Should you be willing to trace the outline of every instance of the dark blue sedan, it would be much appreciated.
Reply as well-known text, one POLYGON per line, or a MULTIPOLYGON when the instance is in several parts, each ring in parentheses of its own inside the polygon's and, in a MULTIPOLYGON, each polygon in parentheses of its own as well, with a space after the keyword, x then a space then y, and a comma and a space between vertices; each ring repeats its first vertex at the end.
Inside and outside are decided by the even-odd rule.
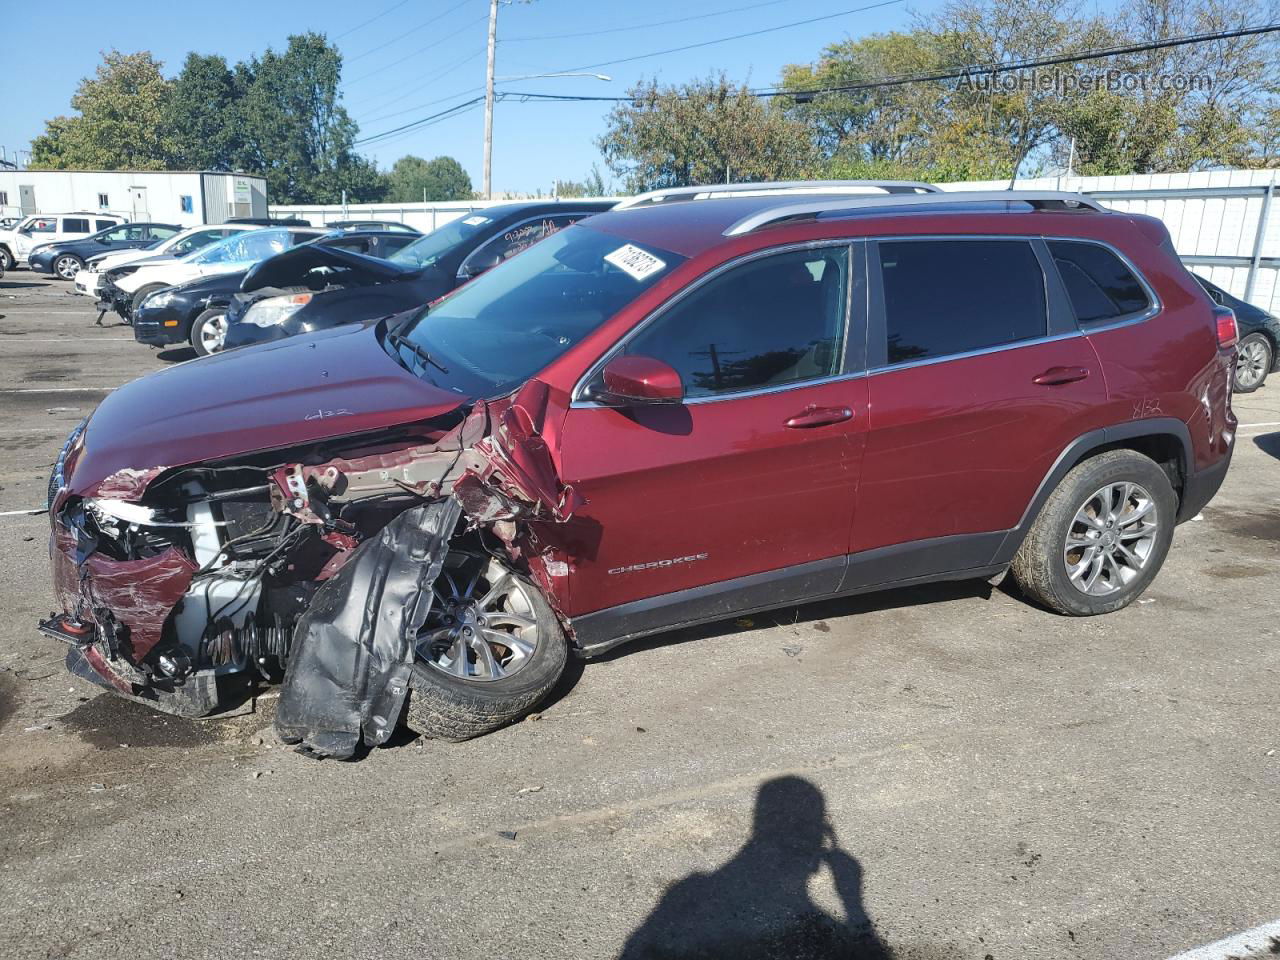
POLYGON ((28 256, 28 265, 33 272, 51 274, 63 280, 71 280, 91 257, 120 250, 146 248, 171 237, 184 229, 178 225, 145 222, 118 225, 100 231, 87 237, 41 245, 33 249, 28 256))

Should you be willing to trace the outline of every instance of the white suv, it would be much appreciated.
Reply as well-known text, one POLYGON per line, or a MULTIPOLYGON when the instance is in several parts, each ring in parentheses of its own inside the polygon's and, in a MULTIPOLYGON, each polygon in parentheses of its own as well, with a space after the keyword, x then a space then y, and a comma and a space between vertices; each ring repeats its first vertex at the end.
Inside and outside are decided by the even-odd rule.
POLYGON ((25 262, 30 251, 38 245, 82 238, 102 230, 128 222, 126 218, 114 214, 81 212, 71 213, 39 214, 26 217, 10 230, 0 231, 0 259, 5 269, 11 269, 17 264, 25 262))
POLYGON ((85 268, 75 274, 74 285, 76 293, 97 297, 102 291, 102 279, 108 271, 131 265, 141 266, 161 261, 172 261, 188 255, 235 234, 256 228, 248 224, 225 224, 204 225, 188 228, 163 241, 145 248, 121 250, 102 254, 88 259, 85 268))

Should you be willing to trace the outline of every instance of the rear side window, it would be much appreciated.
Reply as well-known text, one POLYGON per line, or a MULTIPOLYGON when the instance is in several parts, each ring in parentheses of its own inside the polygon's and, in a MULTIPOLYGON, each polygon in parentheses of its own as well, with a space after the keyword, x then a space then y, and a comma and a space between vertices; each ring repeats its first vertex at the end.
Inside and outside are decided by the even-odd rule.
POLYGON ((89 222, 87 218, 63 218, 63 231, 67 233, 90 233, 89 222))
POLYGON ((880 241, 879 246, 886 332, 887 361, 890 365, 971 352, 1042 337, 1047 333, 1046 291, 1043 270, 1029 242, 1021 240, 925 240, 917 241, 880 241))
POLYGON ((1131 270, 1112 251, 1100 245, 1086 242, 1051 240, 1046 243, 1057 266, 1079 322, 1086 325, 1105 322, 1146 311, 1151 305, 1147 292, 1131 270))
POLYGON ((772 387, 832 376, 839 372, 842 360, 849 251, 844 247, 828 247, 772 255, 742 264, 707 282, 643 329, 626 345, 626 354, 650 356, 669 364, 681 375, 687 397, 695 397, 772 387))

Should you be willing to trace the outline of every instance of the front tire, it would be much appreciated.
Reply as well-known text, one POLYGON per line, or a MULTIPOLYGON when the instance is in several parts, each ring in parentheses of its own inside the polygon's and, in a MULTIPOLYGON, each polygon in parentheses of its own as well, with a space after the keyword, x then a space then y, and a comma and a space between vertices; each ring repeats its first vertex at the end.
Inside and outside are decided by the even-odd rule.
POLYGON ((451 552, 435 585, 433 607, 418 637, 405 723, 413 731, 428 738, 459 742, 482 735, 522 718, 551 692, 564 671, 568 657, 568 643, 553 610, 533 582, 487 553, 458 550, 451 552))
POLYGON ((1012 573, 1026 596, 1059 613, 1072 616, 1090 616, 1120 610, 1141 595, 1160 570, 1172 541, 1178 499, 1165 472, 1149 458, 1130 450, 1114 450, 1094 456, 1073 468, 1049 497, 1012 562, 1012 573))
POLYGON ((77 256, 65 253, 54 260, 53 269, 56 276, 65 281, 71 281, 84 266, 84 262, 77 256))
POLYGON ((134 292, 130 301, 130 323, 136 315, 142 302, 153 293, 165 288, 166 285, 162 283, 154 283, 144 285, 134 292))
POLYGON ((1270 341, 1264 334, 1255 332, 1248 335, 1241 339, 1237 347, 1237 361, 1233 378, 1233 390, 1237 393, 1252 393, 1263 385, 1272 367, 1275 352, 1270 341))
POLYGON ((225 308, 211 308, 201 313, 192 325, 190 341, 198 356, 202 357, 221 352, 225 347, 228 325, 225 308))
POLYGON ((12 253, 6 248, 0 246, 0 265, 2 265, 0 272, 5 272, 12 271, 16 265, 16 261, 12 253))

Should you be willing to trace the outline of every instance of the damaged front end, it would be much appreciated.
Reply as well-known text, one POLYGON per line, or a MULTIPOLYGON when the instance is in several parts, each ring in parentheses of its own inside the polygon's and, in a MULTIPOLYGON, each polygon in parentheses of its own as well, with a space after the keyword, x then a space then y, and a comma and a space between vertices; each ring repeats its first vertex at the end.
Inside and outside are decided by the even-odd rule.
POLYGON ((539 586, 554 609, 563 560, 547 538, 530 537, 530 526, 567 521, 579 503, 574 491, 561 485, 540 428, 548 400, 546 386, 534 380, 511 398, 454 410, 424 423, 183 467, 121 470, 78 494, 68 481, 87 433, 82 425, 59 458, 51 484, 51 549, 55 589, 62 611, 40 624, 40 630, 69 644, 68 667, 78 675, 163 711, 195 717, 233 710, 264 684, 283 682, 276 724, 282 736, 319 756, 350 757, 360 744, 384 744, 404 707, 419 636, 436 596, 432 588, 449 551, 459 543, 498 557, 539 586))

